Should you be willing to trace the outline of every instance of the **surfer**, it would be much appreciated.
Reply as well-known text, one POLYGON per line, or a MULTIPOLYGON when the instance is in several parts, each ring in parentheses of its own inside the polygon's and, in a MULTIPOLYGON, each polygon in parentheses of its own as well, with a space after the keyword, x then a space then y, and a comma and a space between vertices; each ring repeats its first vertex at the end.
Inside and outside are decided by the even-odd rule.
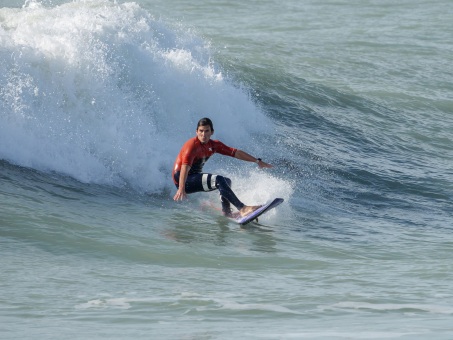
POLYGON ((177 201, 185 199, 187 195, 195 192, 219 190, 222 206, 222 211, 225 216, 232 217, 234 216, 231 209, 230 204, 234 205, 238 209, 240 216, 246 216, 261 206, 249 206, 242 203, 233 192, 231 188, 231 180, 226 177, 202 172, 204 164, 215 153, 233 157, 245 161, 257 163, 260 168, 271 168, 272 165, 262 161, 260 158, 256 158, 241 150, 227 146, 220 141, 210 139, 214 132, 213 123, 209 118, 203 118, 198 121, 196 132, 196 136, 190 139, 184 144, 175 161, 172 174, 173 180, 178 190, 173 199, 177 201))

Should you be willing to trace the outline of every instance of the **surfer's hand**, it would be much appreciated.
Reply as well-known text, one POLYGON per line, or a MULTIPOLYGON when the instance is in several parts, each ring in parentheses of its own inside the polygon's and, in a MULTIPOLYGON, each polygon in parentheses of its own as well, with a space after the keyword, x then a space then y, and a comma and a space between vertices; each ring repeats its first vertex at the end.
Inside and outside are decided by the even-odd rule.
POLYGON ((186 198, 187 198, 187 195, 185 191, 186 190, 180 189, 179 188, 175 195, 173 199, 176 201, 182 200, 181 201, 186 198))

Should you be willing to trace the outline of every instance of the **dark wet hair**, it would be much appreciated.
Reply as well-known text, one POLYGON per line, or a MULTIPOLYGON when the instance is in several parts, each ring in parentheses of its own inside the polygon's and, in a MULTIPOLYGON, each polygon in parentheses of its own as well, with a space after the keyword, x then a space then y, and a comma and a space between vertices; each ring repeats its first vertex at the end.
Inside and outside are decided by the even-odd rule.
POLYGON ((211 129, 212 133, 214 131, 213 124, 211 120, 211 119, 205 117, 205 118, 200 119, 198 122, 197 127, 197 131, 200 126, 207 126, 209 125, 211 129))

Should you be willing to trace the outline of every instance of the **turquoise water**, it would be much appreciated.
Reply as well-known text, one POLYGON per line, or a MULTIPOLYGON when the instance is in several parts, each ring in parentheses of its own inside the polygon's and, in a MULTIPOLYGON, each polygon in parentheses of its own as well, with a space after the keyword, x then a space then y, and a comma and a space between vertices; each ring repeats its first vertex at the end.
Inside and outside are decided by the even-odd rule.
POLYGON ((453 335, 452 259, 453 135, 452 3, 448 1, 429 3, 418 1, 252 1, 246 2, 188 1, 7 1, 0 10, 0 337, 7 339, 130 339, 450 339, 453 335), (219 204, 216 193, 193 195, 181 205, 172 201, 175 190, 170 179, 171 166, 182 143, 193 135, 198 118, 209 115, 215 122, 215 137, 275 164, 268 172, 226 157, 214 156, 205 169, 229 176, 239 197, 248 204, 263 203, 273 197, 285 197, 285 203, 260 219, 260 223, 241 228, 208 207, 219 204))

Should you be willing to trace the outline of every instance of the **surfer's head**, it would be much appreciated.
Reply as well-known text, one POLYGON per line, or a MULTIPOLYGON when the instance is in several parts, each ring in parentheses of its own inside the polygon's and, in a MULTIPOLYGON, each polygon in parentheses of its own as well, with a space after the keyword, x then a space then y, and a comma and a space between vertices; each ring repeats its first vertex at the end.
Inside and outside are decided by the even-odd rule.
POLYGON ((200 119, 197 125, 197 128, 196 133, 199 140, 202 144, 207 143, 214 132, 213 125, 212 121, 208 118, 204 118, 200 119))
POLYGON ((205 117, 199 120, 197 126, 197 131, 200 126, 210 126, 212 133, 214 132, 213 124, 211 120, 211 119, 205 117))

